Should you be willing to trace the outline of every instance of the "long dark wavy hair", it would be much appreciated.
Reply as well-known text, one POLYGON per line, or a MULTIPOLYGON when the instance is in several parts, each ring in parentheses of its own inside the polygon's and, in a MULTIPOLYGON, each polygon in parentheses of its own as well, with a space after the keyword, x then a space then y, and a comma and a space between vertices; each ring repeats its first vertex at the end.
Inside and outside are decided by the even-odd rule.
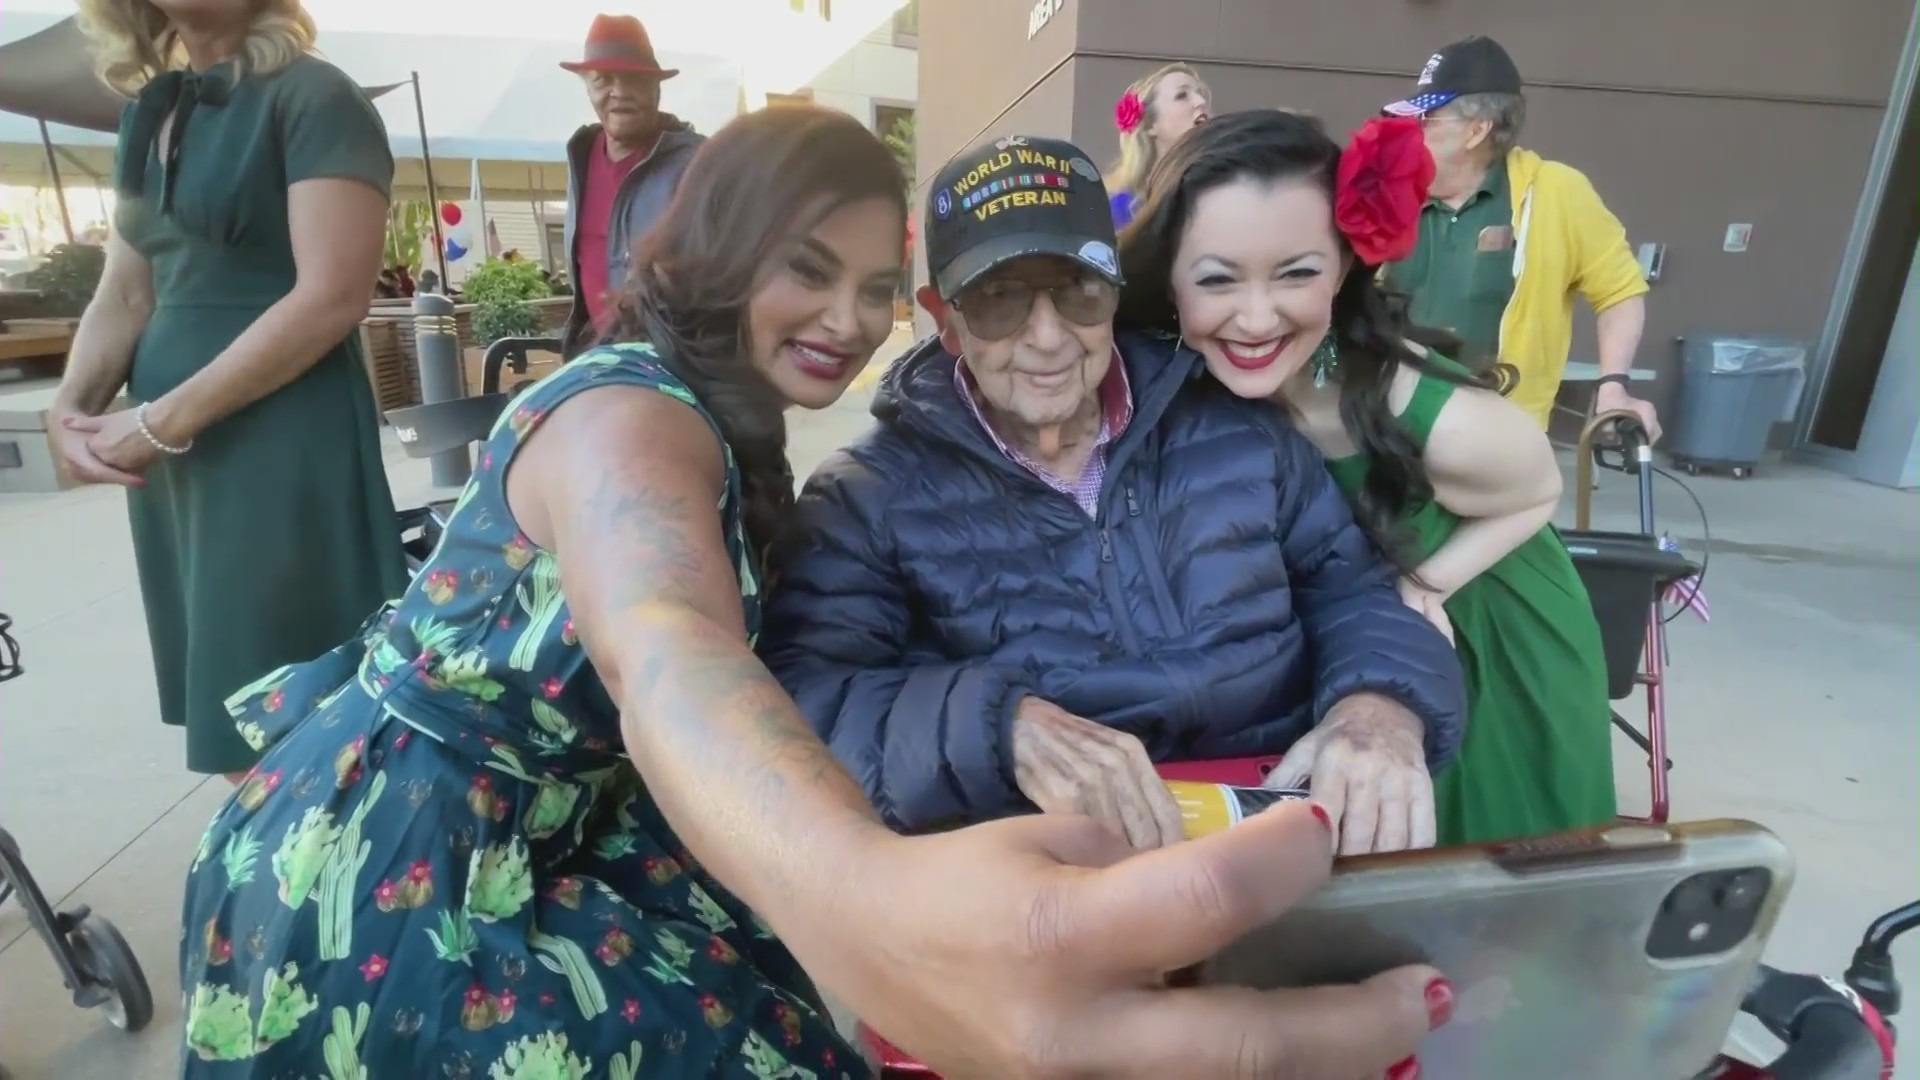
MULTIPOLYGON (((1314 117, 1264 108, 1226 114, 1183 136, 1153 168, 1136 205, 1134 218, 1118 239, 1125 282, 1117 322, 1129 328, 1173 334, 1179 330, 1171 279, 1174 258, 1197 200, 1209 190, 1244 180, 1267 183, 1307 179, 1319 186, 1332 202, 1341 150, 1314 117)), ((1408 341, 1441 351, 1459 340, 1442 332, 1407 325, 1404 297, 1388 297, 1376 283, 1376 268, 1354 258, 1333 299, 1331 327, 1338 345, 1338 364, 1331 375, 1340 385, 1340 416, 1348 436, 1369 461, 1365 484, 1354 501, 1357 519, 1403 569, 1411 570, 1400 528, 1407 509, 1433 496, 1419 446, 1392 411, 1388 397, 1395 373, 1403 365, 1454 383, 1505 392, 1512 387, 1512 368, 1499 365, 1480 375, 1437 363, 1405 346, 1408 341)))
POLYGON ((633 266, 605 340, 651 342, 665 365, 690 388, 714 418, 742 473, 745 528, 769 575, 777 574, 794 503, 794 478, 787 454, 786 402, 752 363, 747 318, 749 302, 766 280, 779 271, 786 248, 841 207, 871 197, 885 198, 899 209, 903 233, 906 219, 906 181, 896 159, 877 137, 846 113, 807 104, 763 109, 730 122, 698 149, 663 216, 637 241, 633 266))

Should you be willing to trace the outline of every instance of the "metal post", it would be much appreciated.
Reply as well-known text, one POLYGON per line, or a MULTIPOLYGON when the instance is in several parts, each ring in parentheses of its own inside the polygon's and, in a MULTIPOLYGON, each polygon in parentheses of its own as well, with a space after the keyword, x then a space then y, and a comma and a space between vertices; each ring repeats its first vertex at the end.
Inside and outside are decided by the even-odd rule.
POLYGON ((429 202, 435 246, 435 255, 439 273, 441 288, 451 290, 445 255, 445 244, 440 217, 438 192, 434 176, 418 71, 409 73, 416 107, 416 114, 422 150, 422 157, 429 202))
POLYGON ((75 236, 54 149, 46 122, 41 118, 38 125, 46 160, 59 209, 64 232, 69 245, 76 243, 75 236))
MULTIPOLYGON (((415 321, 415 335, 422 405, 440 404, 462 397, 461 353, 453 300, 439 294, 417 293, 412 304, 415 321)), ((471 476, 471 444, 433 455, 430 461, 433 484, 442 487, 463 487, 471 476)))

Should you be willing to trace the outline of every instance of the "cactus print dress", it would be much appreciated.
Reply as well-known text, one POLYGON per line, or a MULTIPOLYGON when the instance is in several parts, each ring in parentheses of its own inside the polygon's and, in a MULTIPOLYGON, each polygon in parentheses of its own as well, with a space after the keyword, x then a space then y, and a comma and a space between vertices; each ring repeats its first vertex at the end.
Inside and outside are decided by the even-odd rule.
MULTIPOLYGON (((867 1070, 838 1035, 808 980, 763 923, 700 869, 674 835, 621 750, 617 710, 576 639, 554 558, 517 531, 502 485, 514 452, 550 411, 573 394, 602 385, 643 385, 700 407, 646 345, 620 345, 588 352, 520 396, 496 424, 439 546, 405 595, 373 616, 356 638, 313 661, 271 672, 227 702, 245 739, 265 754, 204 834, 187 885, 181 958, 186 1013, 182 1076, 196 1080, 632 1080, 637 1077, 842 1078, 867 1070)), ((758 626, 757 578, 739 515, 739 477, 729 455, 729 489, 719 505, 739 573, 747 627, 758 626)))

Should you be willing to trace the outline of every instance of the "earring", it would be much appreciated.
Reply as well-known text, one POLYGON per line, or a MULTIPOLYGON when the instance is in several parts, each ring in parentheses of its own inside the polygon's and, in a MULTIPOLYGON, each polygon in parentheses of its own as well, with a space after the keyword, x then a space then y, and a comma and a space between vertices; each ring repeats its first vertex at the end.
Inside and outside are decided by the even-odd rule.
POLYGON ((1316 388, 1324 388, 1329 374, 1337 368, 1339 358, 1336 335, 1330 331, 1320 342, 1309 359, 1309 364, 1313 373, 1313 383, 1316 388))

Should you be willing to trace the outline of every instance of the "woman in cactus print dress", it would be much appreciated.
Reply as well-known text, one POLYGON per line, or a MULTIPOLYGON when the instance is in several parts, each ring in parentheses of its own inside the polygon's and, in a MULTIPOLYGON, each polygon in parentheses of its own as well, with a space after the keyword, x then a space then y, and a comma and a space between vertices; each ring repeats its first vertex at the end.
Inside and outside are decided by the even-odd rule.
POLYGON ((745 313, 752 339, 817 341, 852 360, 836 373, 795 366, 782 344, 745 381, 731 357, 733 387, 668 348, 684 334, 658 296, 673 297, 665 283, 626 301, 631 335, 659 343, 602 345, 525 392, 496 424, 439 546, 406 595, 371 618, 357 637, 317 660, 270 673, 229 700, 243 736, 265 756, 212 823, 193 862, 184 910, 185 1077, 524 1080, 700 1076, 826 1078, 864 1072, 859 1056, 840 1040, 805 975, 764 924, 710 877, 682 846, 624 751, 617 695, 597 674, 574 615, 605 620, 569 603, 567 584, 594 582, 596 596, 649 586, 595 576, 609 558, 567 523, 569 493, 521 491, 507 470, 547 449, 537 437, 556 411, 576 442, 611 410, 637 410, 663 430, 687 430, 713 450, 720 522, 748 642, 757 624, 761 550, 793 497, 780 412, 791 402, 819 408, 837 398, 889 332, 904 214, 901 178, 886 149, 840 113, 786 110, 742 120, 714 140, 704 178, 751 161, 759 193, 720 190, 716 200, 767 209, 716 236, 711 201, 677 209, 658 242, 757 254, 791 217, 796 201, 828 198, 833 208, 768 277, 753 266, 720 289, 759 282, 745 313))

